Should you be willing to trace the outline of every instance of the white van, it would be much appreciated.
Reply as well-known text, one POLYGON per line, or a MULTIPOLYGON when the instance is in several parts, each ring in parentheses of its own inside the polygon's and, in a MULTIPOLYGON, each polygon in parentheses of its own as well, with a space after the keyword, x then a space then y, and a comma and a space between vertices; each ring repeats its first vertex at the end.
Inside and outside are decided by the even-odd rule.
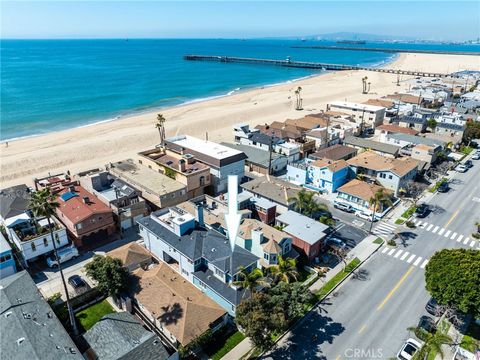
POLYGON ((335 200, 334 203, 334 207, 340 210, 351 213, 352 212, 354 211, 353 207, 350 205, 344 202, 339 201, 335 200))
MULTIPOLYGON (((78 257, 79 255, 78 251, 76 247, 72 245, 72 246, 62 248, 57 250, 57 252, 60 263, 63 263, 67 261, 78 257)), ((48 257, 47 260, 47 265, 52 268, 54 267, 58 267, 58 263, 53 254, 52 256, 48 257)))

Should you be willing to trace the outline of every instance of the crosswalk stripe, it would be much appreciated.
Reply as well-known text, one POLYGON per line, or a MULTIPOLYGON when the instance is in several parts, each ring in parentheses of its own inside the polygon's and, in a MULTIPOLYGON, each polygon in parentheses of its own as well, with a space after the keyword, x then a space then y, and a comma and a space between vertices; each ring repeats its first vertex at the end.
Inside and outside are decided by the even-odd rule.
POLYGON ((420 227, 420 226, 422 222, 423 221, 421 221, 418 219, 415 220, 416 224, 414 224, 418 227, 420 227))
POLYGON ((418 227, 421 227, 423 229, 429 224, 426 222, 423 223, 423 224, 418 227))
POLYGON ((404 250, 399 250, 394 256, 394 258, 398 258, 399 256, 403 251, 404 250))
POLYGON ((464 237, 461 233, 456 240, 458 242, 460 242, 463 238, 464 237))
POLYGON ((391 249, 391 250, 388 254, 390 257, 393 253, 393 251, 394 253, 396 249, 394 248, 395 249, 391 249))
POLYGON ((382 253, 384 253, 388 251, 390 249, 386 247, 382 250, 382 253))
POLYGON ((426 230, 428 231, 432 230, 430 229, 435 225, 431 224, 430 224, 426 230))
POLYGON ((445 228, 441 228, 439 232, 438 231, 438 235, 442 235, 445 231, 445 228))
POLYGON ((436 233, 438 231, 439 227, 440 226, 436 226, 432 231, 432 233, 436 233))
POLYGON ((448 230, 445 234, 444 237, 448 237, 450 235, 451 231, 452 230, 448 230))
POLYGON ((421 266, 420 266, 422 269, 425 268, 425 267, 429 261, 428 259, 425 259, 421 266))
POLYGON ((407 263, 411 263, 412 261, 416 256, 417 255, 412 254, 414 255, 410 255, 412 256, 407 260, 407 263))
POLYGON ((457 235, 457 234, 455 231, 450 238, 452 240, 454 240, 457 235))
POLYGON ((470 247, 473 247, 475 243, 475 241, 473 241, 470 243, 470 247))
POLYGON ((413 264, 414 266, 418 266, 418 265, 422 259, 422 257, 418 257, 417 259, 413 264))
POLYGON ((463 243, 466 244, 468 243, 470 239, 469 238, 468 236, 463 243))
POLYGON ((409 252, 405 252, 400 259, 401 260, 403 261, 409 254, 409 252))

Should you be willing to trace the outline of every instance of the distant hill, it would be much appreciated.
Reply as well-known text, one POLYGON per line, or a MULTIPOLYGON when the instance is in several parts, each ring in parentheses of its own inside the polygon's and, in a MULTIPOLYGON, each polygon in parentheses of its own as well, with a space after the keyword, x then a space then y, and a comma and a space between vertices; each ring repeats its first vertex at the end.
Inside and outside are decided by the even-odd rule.
POLYGON ((329 33, 312 35, 301 36, 297 36, 281 37, 287 39, 305 39, 326 40, 330 41, 349 40, 354 40, 377 41, 409 41, 418 40, 412 37, 402 36, 397 36, 381 35, 361 33, 349 32, 337 32, 333 33, 329 33))

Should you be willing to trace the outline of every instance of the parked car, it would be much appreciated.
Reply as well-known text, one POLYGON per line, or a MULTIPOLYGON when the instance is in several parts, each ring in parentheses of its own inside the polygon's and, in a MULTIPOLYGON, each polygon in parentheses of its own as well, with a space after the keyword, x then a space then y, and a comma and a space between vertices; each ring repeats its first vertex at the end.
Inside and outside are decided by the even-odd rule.
POLYGON ((343 250, 344 249, 346 248, 346 244, 340 239, 333 237, 332 237, 327 240, 327 244, 333 247, 335 247, 343 250))
POLYGON ((335 201, 334 203, 334 207, 340 210, 347 212, 353 212, 353 210, 352 206, 346 203, 338 201, 339 202, 335 201))
MULTIPOLYGON (((356 216, 365 220, 372 221, 372 214, 364 211, 359 211, 361 210, 355 212, 355 214, 356 216)), ((378 220, 375 217, 374 216, 373 219, 374 222, 378 220)))
POLYGON ((442 308, 432 296, 425 306, 426 311, 430 314, 438 317, 439 316, 440 316, 442 312, 442 308))
MULTIPOLYGON (((57 250, 57 252, 60 263, 63 263, 70 260, 78 257, 79 255, 77 248, 73 246, 65 247, 57 250)), ((59 264, 57 260, 53 254, 52 256, 48 257, 47 260, 47 265, 50 267, 58 267, 59 264)))
POLYGON ((87 285, 85 281, 78 275, 73 275, 68 278, 68 283, 75 289, 77 289, 83 287, 87 287, 87 285))
POLYGON ((427 204, 423 203, 424 204, 420 204, 416 209, 414 215, 419 218, 423 218, 428 215, 429 208, 427 204))
POLYGON ((473 167, 473 162, 470 160, 466 160, 464 164, 467 168, 469 168, 473 167))
POLYGON ((421 316, 417 327, 422 330, 429 333, 433 333, 436 329, 436 325, 435 320, 431 317, 427 315, 423 315, 425 316, 421 316))
POLYGON ((475 160, 479 160, 480 158, 480 153, 478 150, 477 152, 473 154, 472 159, 475 160))
POLYGON ((445 182, 441 183, 437 190, 438 192, 445 193, 449 191, 450 187, 449 188, 449 184, 446 180, 445 182))
POLYGON ((468 170, 468 167, 463 164, 460 164, 456 166, 455 170, 458 172, 464 173, 465 172, 468 170))
POLYGON ((414 339, 410 338, 405 342, 400 350, 397 355, 397 359, 404 360, 408 360, 412 359, 414 355, 421 347, 422 346, 420 342, 414 339))

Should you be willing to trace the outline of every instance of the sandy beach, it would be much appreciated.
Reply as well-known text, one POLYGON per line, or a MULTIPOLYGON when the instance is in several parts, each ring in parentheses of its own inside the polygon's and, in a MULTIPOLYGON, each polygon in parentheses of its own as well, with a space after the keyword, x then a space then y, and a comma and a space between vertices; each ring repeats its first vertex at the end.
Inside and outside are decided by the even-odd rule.
MULTIPOLYGON (((406 90, 408 77, 402 75, 400 87, 396 85, 397 75, 363 71, 347 71, 326 74, 280 85, 255 89, 216 99, 154 111, 113 121, 9 142, 8 147, 2 144, 1 151, 1 166, 0 187, 5 187, 23 183, 31 185, 33 177, 69 170, 73 173, 83 170, 103 166, 108 162, 134 157, 137 152, 155 146, 159 141, 159 135, 155 127, 156 115, 159 111, 165 116, 167 136, 171 136, 184 133, 203 138, 207 132, 210 141, 232 141, 232 125, 238 123, 259 124, 299 117, 324 110, 327 103, 334 100, 363 101, 406 90), (298 86, 302 87, 304 110, 296 111, 293 104, 294 91, 298 86), (362 84, 361 79, 367 75, 371 85, 370 94, 361 94, 362 84)), ((437 72, 452 72, 462 70, 480 70, 480 56, 413 54, 400 54, 397 59, 385 67, 398 69, 437 72)))

